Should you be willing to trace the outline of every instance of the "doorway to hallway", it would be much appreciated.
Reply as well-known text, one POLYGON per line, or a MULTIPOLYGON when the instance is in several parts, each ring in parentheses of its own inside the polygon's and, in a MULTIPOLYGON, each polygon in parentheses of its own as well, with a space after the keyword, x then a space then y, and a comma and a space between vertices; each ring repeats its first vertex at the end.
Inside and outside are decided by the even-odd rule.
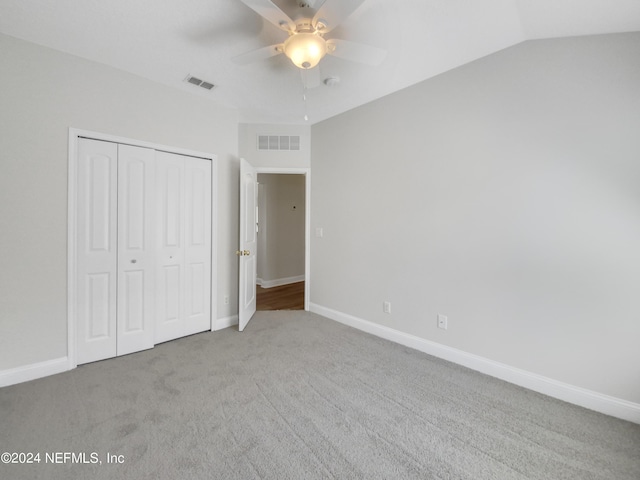
POLYGON ((257 177, 258 181, 258 202, 257 221, 258 225, 257 244, 257 310, 304 309, 305 305, 306 233, 306 175, 278 173, 259 173, 257 177))

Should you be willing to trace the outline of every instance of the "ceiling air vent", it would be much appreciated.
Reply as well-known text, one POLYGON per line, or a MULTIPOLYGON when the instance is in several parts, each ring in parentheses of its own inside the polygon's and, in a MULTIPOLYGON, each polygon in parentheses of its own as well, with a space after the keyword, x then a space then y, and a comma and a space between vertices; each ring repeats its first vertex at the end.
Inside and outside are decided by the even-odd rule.
POLYGON ((192 84, 208 90, 210 90, 216 86, 212 83, 199 79, 199 78, 188 75, 185 79, 185 81, 192 84))
POLYGON ((258 135, 257 140, 257 150, 288 151, 292 150, 299 151, 300 149, 300 136, 267 135, 258 135))

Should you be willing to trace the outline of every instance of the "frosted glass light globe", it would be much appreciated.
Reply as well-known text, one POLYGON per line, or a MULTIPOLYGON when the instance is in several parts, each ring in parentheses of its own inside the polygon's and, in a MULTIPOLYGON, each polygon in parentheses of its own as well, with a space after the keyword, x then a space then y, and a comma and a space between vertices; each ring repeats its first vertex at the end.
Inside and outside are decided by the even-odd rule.
POLYGON ((303 33, 292 34, 284 43, 284 54, 298 67, 304 69, 309 69, 315 67, 319 62, 327 53, 327 48, 325 39, 314 33, 303 33))

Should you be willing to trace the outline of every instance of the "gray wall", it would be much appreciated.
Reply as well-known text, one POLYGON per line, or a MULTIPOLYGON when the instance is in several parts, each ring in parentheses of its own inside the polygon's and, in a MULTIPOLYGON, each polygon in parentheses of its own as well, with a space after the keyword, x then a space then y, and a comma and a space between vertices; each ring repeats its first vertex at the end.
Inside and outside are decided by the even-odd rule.
POLYGON ((202 99, 105 66, 9 37, 0 34, 0 224, 0 370, 65 357, 67 352, 67 200, 68 128, 72 127, 217 154, 219 182, 218 187, 218 318, 237 314, 237 305, 223 305, 223 294, 237 299, 237 260, 234 254, 237 242, 238 180, 238 126, 237 113, 202 99))
POLYGON ((258 278, 262 280, 264 286, 269 286, 269 282, 295 277, 303 276, 305 272, 305 175, 277 174, 258 174, 258 181, 260 185, 260 194, 258 256, 258 278))
POLYGON ((312 126, 312 230, 323 226, 324 238, 312 237, 311 296, 312 303, 566 383, 634 402, 640 402, 640 71, 640 33, 525 42, 316 125, 312 126), (447 331, 435 327, 438 313, 449 315, 447 331), (383 314, 382 302, 392 302, 392 314, 383 314))

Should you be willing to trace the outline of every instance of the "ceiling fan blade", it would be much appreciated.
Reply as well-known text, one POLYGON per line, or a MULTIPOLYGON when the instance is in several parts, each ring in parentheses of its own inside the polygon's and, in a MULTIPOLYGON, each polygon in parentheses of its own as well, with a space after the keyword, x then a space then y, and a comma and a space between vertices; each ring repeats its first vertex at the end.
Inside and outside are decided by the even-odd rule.
POLYGON ((386 56, 387 51, 380 48, 339 39, 327 39, 328 53, 336 57, 361 63, 374 66, 380 65, 386 56))
POLYGON ((283 44, 275 44, 277 45, 272 45, 255 50, 236 56, 231 59, 235 64, 245 65, 254 62, 266 59, 277 55, 282 53, 283 44))
POLYGON ((323 30, 323 32, 328 32, 335 28, 339 25, 357 9, 366 0, 325 0, 325 1, 315 14, 312 22, 314 26, 319 22, 326 26, 323 30))
POLYGON ((295 30, 295 24, 292 19, 270 0, 240 0, 246 5, 277 27, 288 32, 295 30))
POLYGON ((316 67, 309 69, 300 69, 302 78, 303 84, 306 89, 310 89, 318 87, 320 85, 321 81, 320 69, 318 65, 316 67))

